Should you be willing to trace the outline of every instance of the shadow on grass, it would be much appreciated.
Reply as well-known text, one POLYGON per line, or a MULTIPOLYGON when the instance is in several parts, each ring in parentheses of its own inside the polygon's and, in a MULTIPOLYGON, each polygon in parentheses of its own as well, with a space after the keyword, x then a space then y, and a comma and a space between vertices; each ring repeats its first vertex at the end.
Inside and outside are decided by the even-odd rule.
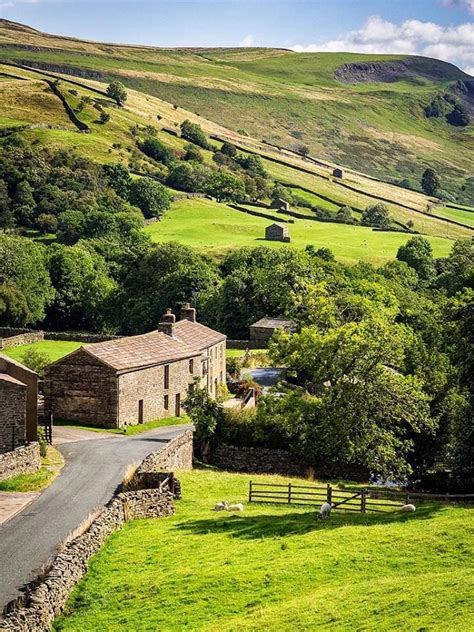
POLYGON ((359 514, 339 511, 333 512, 329 519, 323 520, 318 519, 318 511, 300 511, 296 510, 285 513, 278 513, 253 516, 238 514, 217 514, 215 518, 211 518, 185 522, 177 524, 175 528, 181 531, 198 535, 213 533, 229 533, 234 537, 246 539, 259 539, 269 537, 281 537, 304 534, 309 532, 323 530, 330 530, 351 525, 363 527, 379 526, 384 524, 423 520, 430 519, 444 507, 430 503, 417 508, 416 513, 406 513, 399 511, 389 511, 382 514, 359 514))

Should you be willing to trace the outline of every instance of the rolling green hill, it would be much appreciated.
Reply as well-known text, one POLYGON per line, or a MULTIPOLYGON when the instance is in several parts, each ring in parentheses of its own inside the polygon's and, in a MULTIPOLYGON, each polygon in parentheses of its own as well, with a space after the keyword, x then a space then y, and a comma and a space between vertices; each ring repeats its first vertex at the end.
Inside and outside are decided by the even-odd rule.
MULTIPOLYGON (((235 121, 227 127, 219 123, 219 107, 207 118, 184 108, 182 103, 149 94, 147 86, 127 79, 130 67, 151 65, 162 73, 180 73, 181 81, 192 87, 209 78, 210 67, 220 82, 233 81, 236 64, 246 66, 237 73, 255 87, 259 81, 258 100, 271 104, 280 98, 275 87, 280 82, 286 91, 302 90, 323 93, 355 89, 362 100, 369 97, 370 85, 363 83, 342 83, 337 77, 346 81, 359 81, 360 76, 347 69, 348 55, 306 56, 280 50, 166 50, 141 47, 105 45, 46 35, 23 26, 0 20, 0 136, 18 131, 32 142, 70 149, 102 163, 124 163, 136 177, 156 168, 156 164, 137 149, 137 129, 153 128, 153 133, 171 149, 182 151, 188 143, 178 135, 179 124, 186 119, 199 123, 209 138, 213 148, 220 148, 224 140, 230 140, 243 153, 259 155, 270 178, 287 186, 296 195, 334 215, 341 206, 350 205, 356 218, 369 205, 382 201, 388 206, 396 230, 412 224, 414 229, 430 238, 436 256, 446 256, 453 240, 472 236, 472 208, 437 204, 435 199, 352 169, 345 168, 343 179, 333 177, 334 164, 321 152, 304 157, 293 150, 235 130, 235 121), (118 107, 106 94, 104 80, 117 74, 126 83, 142 89, 129 88, 125 107, 118 107), (110 113, 110 121, 103 125, 99 120, 101 107, 110 113), (282 72, 276 70, 283 56, 286 60, 282 72), (115 68, 104 75, 106 66, 115 68), (74 60, 82 66, 70 66, 74 60)), ((163 221, 146 228, 157 242, 175 239, 218 255, 241 245, 259 244, 268 219, 251 217, 217 202, 177 199, 163 221)), ((274 219, 291 220, 292 243, 297 247, 326 245, 345 261, 365 260, 381 262, 395 255, 398 247, 409 238, 404 232, 375 232, 368 228, 317 221, 310 209, 296 209, 305 219, 265 212, 274 219)), ((403 93, 403 84, 411 82, 418 89, 465 76, 450 64, 411 59, 390 61, 389 67, 403 74, 403 79, 390 84, 393 93, 403 93)), ((275 128, 274 119, 263 114, 257 118, 271 139, 282 141, 271 136, 275 128)), ((463 163, 466 170, 473 156, 454 151, 442 154, 463 163)), ((250 89, 239 77, 229 94, 250 89)), ((213 151, 202 149, 204 163, 212 163, 213 151)), ((456 132, 469 142, 472 127, 456 132)), ((359 65, 366 69, 367 56, 355 56, 359 65)), ((380 62, 373 59, 373 73, 380 75, 380 62)), ((291 111, 286 111, 288 121, 298 121, 291 111)), ((374 150, 374 157, 383 162, 384 154, 374 150)), ((241 110, 242 117, 253 111, 250 106, 241 110)), ((359 156, 358 144, 354 143, 352 151, 359 156)), ((155 78, 157 85, 169 85, 155 78)), ((258 93, 250 91, 254 100, 258 93)))
POLYGON ((435 95, 448 92, 466 100, 468 107, 474 107, 468 96, 460 92, 456 82, 468 82, 473 79, 451 64, 428 58, 338 53, 303 54, 279 49, 167 49, 94 43, 45 34, 7 21, 0 21, 0 59, 102 81, 118 77, 129 87, 183 107, 234 131, 243 130, 251 136, 287 147, 305 144, 318 159, 334 162, 384 178, 418 178, 427 164, 442 171, 446 188, 459 189, 474 168, 474 127, 453 127, 442 118, 426 118, 423 109, 435 95))

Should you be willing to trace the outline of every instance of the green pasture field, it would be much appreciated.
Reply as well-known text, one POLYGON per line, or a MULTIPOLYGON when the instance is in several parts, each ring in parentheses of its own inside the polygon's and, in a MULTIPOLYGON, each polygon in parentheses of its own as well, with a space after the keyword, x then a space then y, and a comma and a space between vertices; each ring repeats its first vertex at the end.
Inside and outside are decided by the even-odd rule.
POLYGON ((467 226, 474 228, 474 210, 464 210, 460 208, 443 207, 433 209, 433 214, 444 218, 453 220, 461 223, 467 226))
MULTIPOLYGON (((231 249, 246 246, 258 246, 281 247, 283 243, 266 241, 264 237, 264 231, 270 220, 252 216, 207 199, 183 199, 175 202, 161 221, 148 225, 145 229, 155 242, 178 241, 213 255, 221 256, 231 249)), ((395 257, 399 246, 405 243, 411 237, 407 234, 394 232, 375 232, 371 228, 324 222, 296 219, 294 224, 288 224, 292 245, 300 249, 311 243, 317 248, 329 247, 339 259, 351 263, 361 260, 381 264, 395 257)), ((437 237, 428 237, 436 257, 448 256, 452 245, 451 241, 437 237)))
MULTIPOLYGON (((428 504, 418 506, 414 515, 390 510, 375 515, 334 511, 329 520, 318 521, 315 508, 283 505, 246 504, 244 514, 213 513, 212 508, 217 501, 246 502, 250 475, 204 470, 177 473, 183 485, 183 498, 176 502, 175 516, 130 522, 110 537, 100 552, 91 561, 89 571, 71 596, 66 615, 57 620, 53 629, 68 632, 149 630, 221 632, 278 630, 284 632, 321 629, 378 631, 383 630, 471 630, 474 613, 474 523, 471 508, 428 504)), ((253 476, 260 481, 287 483, 287 478, 272 476, 253 476)))
POLYGON ((48 355, 51 363, 78 349, 84 343, 73 341, 49 340, 44 340, 33 343, 5 349, 2 352, 16 360, 22 362, 23 360, 23 355, 28 351, 32 349, 39 351, 48 355))

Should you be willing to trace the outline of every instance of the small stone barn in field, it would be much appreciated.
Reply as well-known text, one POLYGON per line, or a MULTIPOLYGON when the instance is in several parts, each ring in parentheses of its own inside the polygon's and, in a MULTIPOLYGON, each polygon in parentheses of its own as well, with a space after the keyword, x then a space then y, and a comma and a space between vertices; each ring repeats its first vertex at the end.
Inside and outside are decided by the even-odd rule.
POLYGON ((250 340, 254 348, 262 348, 267 347, 270 340, 275 330, 279 329, 283 329, 286 331, 291 332, 295 330, 295 324, 292 320, 281 318, 264 317, 250 326, 250 340))
POLYGON ((290 242, 289 228, 286 225, 277 223, 274 223, 266 227, 265 232, 265 239, 268 240, 287 242, 290 242))
POLYGON ((290 206, 289 202, 283 199, 279 198, 277 199, 272 201, 271 206, 271 208, 276 209, 279 211, 286 211, 290 210, 290 206))
POLYGON ((226 383, 225 360, 226 336, 197 322, 194 308, 187 304, 182 308, 178 322, 169 309, 162 318, 157 330, 145 334, 99 343, 86 345, 47 367, 44 380, 45 409, 58 418, 83 422, 101 427, 114 428, 137 424, 170 416, 180 416, 189 384, 197 377, 202 385, 215 397, 221 384, 226 383))
POLYGON ((38 375, 23 365, 0 353, 0 454, 8 452, 37 439, 37 409, 38 375))
POLYGON ((339 178, 343 178, 344 176, 344 171, 340 168, 335 168, 333 171, 333 177, 339 178))

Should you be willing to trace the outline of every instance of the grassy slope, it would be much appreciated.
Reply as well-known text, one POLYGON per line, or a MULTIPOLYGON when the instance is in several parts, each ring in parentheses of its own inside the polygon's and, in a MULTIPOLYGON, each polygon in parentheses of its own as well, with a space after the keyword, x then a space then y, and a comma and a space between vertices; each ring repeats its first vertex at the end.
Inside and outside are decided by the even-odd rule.
MULTIPOLYGON (((11 45, 20 43, 38 47, 34 50, 9 48, 1 52, 4 59, 37 61, 101 72, 105 77, 118 76, 131 87, 184 107, 234 130, 244 128, 255 138, 263 138, 288 146, 300 142, 307 144, 318 157, 384 176, 418 176, 427 164, 440 168, 446 177, 457 179, 473 169, 473 127, 463 130, 452 128, 444 122, 424 117, 422 109, 432 96, 463 75, 455 69, 443 70, 444 74, 438 82, 419 77, 392 83, 373 83, 345 84, 335 80, 334 71, 344 63, 403 59, 399 56, 334 53, 299 54, 275 49, 236 49, 232 50, 164 49, 101 44, 54 37, 24 29, 14 29, 0 22, 0 40, 11 45)), ((434 60, 425 60, 425 67, 437 66, 434 60)))
MULTIPOLYGON (((148 225, 146 229, 154 241, 162 242, 176 240, 194 247, 204 252, 221 255, 232 248, 264 245, 277 248, 283 245, 278 242, 268 242, 264 240, 264 232, 269 220, 248 215, 207 199, 186 199, 175 202, 162 221, 148 225)), ((405 243, 410 236, 403 233, 391 232, 375 232, 370 228, 305 220, 295 220, 295 224, 289 224, 291 242, 295 247, 302 248, 309 244, 319 247, 329 247, 339 259, 352 263, 360 259, 378 263, 382 263, 395 256, 399 246, 405 243)), ((430 237, 435 256, 447 256, 451 247, 451 241, 436 237, 430 237)))
MULTIPOLYGON (((97 111, 90 104, 78 116, 92 127, 92 134, 81 134, 66 127, 71 125, 62 109, 57 112, 58 124, 66 129, 34 129, 24 133, 32 139, 58 146, 72 146, 80 153, 100 161, 108 162, 127 161, 136 142, 129 129, 136 123, 157 125, 157 113, 161 118, 160 125, 173 127, 188 117, 201 123, 208 133, 215 133, 229 138, 262 155, 269 174, 276 179, 309 189, 313 194, 299 190, 299 194, 317 204, 332 211, 345 203, 360 209, 376 201, 371 195, 381 195, 395 201, 388 206, 394 219, 403 223, 412 220, 416 230, 428 235, 452 239, 470 237, 473 228, 456 226, 438 218, 402 208, 397 201, 425 212, 429 200, 426 196, 380 182, 375 182, 355 172, 347 172, 344 182, 362 191, 358 193, 350 191, 331 178, 331 168, 316 165, 289 153, 276 150, 253 139, 241 136, 179 108, 175 110, 169 102, 130 90, 126 109, 108 108, 112 119, 106 126, 97 122, 97 111), (275 158, 285 161, 285 165, 276 164, 266 158, 275 158), (328 202, 318 197, 318 193, 333 200, 328 202), (297 171, 297 165, 312 173, 297 171)), ((374 261, 394 255, 399 244, 407 240, 401 235, 371 232, 366 247, 365 238, 359 239, 362 229, 338 225, 309 225, 297 220, 292 234, 297 245, 309 243, 335 243, 337 254, 351 260, 367 257, 374 261)), ((260 224, 250 226, 248 221, 239 230, 243 235, 229 237, 226 233, 220 234, 219 222, 221 210, 210 225, 206 218, 207 228, 214 229, 211 238, 212 247, 218 253, 260 237, 260 224)), ((0 86, 0 106, 9 101, 11 88, 17 84, 38 85, 40 74, 15 68, 13 72, 30 80, 4 83, 0 86)), ((193 222, 188 226, 172 226, 169 238, 179 237, 178 232, 185 242, 203 246, 203 241, 193 222)), ((97 97, 90 89, 74 86, 65 79, 61 83, 61 88, 71 105, 75 106, 82 95, 97 97), (70 94, 71 88, 78 91, 78 98, 70 94)), ((163 65, 184 55, 195 60, 196 54, 172 51, 160 53, 164 56, 163 65)), ((42 116, 45 122, 49 120, 49 106, 37 107, 29 122, 34 123, 42 116)), ((171 147, 182 148, 185 142, 159 131, 159 137, 171 147)), ((438 254, 443 255, 449 251, 448 242, 439 242, 438 254)), ((29 105, 27 101, 19 109, 24 120, 29 105)), ((89 86, 103 88, 103 84, 81 79, 89 86)), ((257 54, 254 50, 253 56, 267 58, 269 52, 257 54)), ((211 161, 211 152, 204 152, 206 161, 211 161)), ((11 72, 11 68, 0 65, 0 70, 11 72)), ((163 230, 161 226, 148 229, 152 232, 163 230)), ((240 58, 237 51, 226 56, 240 58)), ((178 64, 182 72, 188 62, 178 64)), ((450 211, 448 218, 457 219, 450 211)), ((282 53, 274 54, 279 58, 282 53)), ((54 56, 59 53, 47 53, 54 56)))
POLYGON ((54 425, 79 429, 93 432, 102 433, 118 434, 122 435, 131 436, 139 434, 155 429, 170 426, 186 424, 190 423, 189 418, 185 415, 178 417, 168 417, 161 419, 153 420, 142 424, 129 426, 121 428, 104 428, 73 421, 55 419, 54 425))
POLYGON ((21 362, 23 359, 23 355, 29 350, 33 349, 39 351, 48 355, 51 363, 70 353, 80 347, 83 343, 71 341, 44 340, 33 343, 5 349, 3 353, 21 362))
POLYGON ((54 629, 81 632, 96 630, 204 630, 208 631, 265 630, 313 630, 322 627, 332 630, 469 630, 474 616, 473 532, 472 509, 432 506, 419 507, 415 514, 345 515, 335 512, 329 522, 317 520, 314 511, 295 507, 247 504, 244 515, 215 514, 210 511, 215 502, 224 498, 232 502, 245 501, 250 476, 206 471, 179 473, 183 486, 183 500, 177 502, 176 515, 168 518, 133 522, 111 537, 100 553, 93 559, 87 576, 79 585, 70 601, 71 617, 58 620, 54 629))

